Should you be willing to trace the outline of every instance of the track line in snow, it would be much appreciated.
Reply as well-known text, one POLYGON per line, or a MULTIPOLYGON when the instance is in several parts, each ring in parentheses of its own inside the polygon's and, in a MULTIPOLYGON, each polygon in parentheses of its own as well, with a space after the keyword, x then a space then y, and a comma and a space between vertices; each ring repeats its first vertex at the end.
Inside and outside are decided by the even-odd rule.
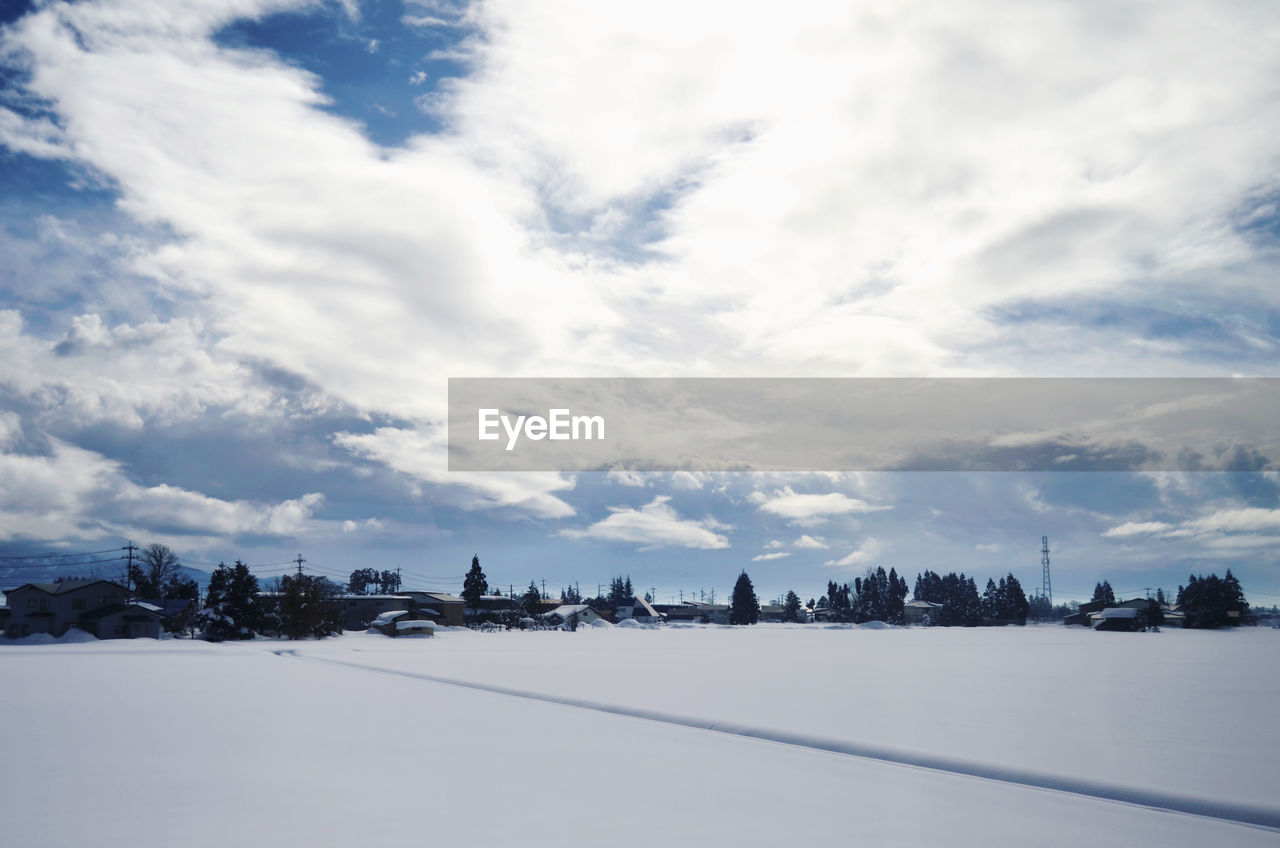
POLYGON ((272 651, 277 656, 301 659, 559 705, 783 744, 852 757, 932 770, 940 772, 1077 795, 1101 800, 1135 805, 1153 809, 1219 820, 1230 823, 1280 831, 1280 810, 1190 797, 1160 791, 1120 786, 1082 778, 1061 776, 859 743, 814 735, 687 716, 659 711, 554 695, 422 673, 385 668, 344 660, 303 654, 296 650, 272 651))

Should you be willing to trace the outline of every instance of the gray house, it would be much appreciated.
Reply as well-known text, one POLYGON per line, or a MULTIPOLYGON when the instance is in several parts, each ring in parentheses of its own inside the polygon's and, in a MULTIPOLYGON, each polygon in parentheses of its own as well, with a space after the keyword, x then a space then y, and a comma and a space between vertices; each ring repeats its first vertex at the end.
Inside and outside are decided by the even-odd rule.
POLYGON ((158 623, 162 617, 155 608, 129 602, 129 592, 125 587, 107 580, 68 580, 54 583, 28 583, 6 591, 9 613, 5 631, 8 636, 15 638, 36 634, 63 635, 73 627, 85 630, 102 638, 117 638, 127 636, 159 636, 158 623), (116 629, 125 624, 146 624, 136 630, 131 626, 121 633, 116 629), (107 629, 102 627, 103 618, 109 618, 107 629), (100 612, 110 607, 110 612, 100 612))

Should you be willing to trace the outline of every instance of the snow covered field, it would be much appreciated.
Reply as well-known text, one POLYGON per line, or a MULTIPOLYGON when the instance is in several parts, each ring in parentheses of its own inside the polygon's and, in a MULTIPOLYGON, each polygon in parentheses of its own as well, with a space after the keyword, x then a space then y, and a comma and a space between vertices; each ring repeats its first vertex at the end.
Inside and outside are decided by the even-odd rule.
POLYGON ((1277 845, 1280 833, 1230 818, 1280 820, 1278 631, 1107 633, 1057 627, 968 630, 760 626, 752 628, 583 629, 576 633, 441 633, 429 641, 354 634, 322 642, 215 645, 188 641, 51 644, 0 641, 0 714, 6 735, 0 780, 0 844, 261 845, 285 839, 300 845, 366 845, 384 841, 495 845, 646 844, 762 845, 813 840, 882 845, 1277 845), (1212 813, 1193 815, 1108 799, 1110 792, 1145 794, 1212 813), (1026 784, 1042 777, 1061 778, 1066 792, 1026 784), (803 743, 792 745, 735 735, 742 730, 803 743), (652 711, 649 720, 601 710, 652 711), (591 702, 571 707, 538 697, 591 702))

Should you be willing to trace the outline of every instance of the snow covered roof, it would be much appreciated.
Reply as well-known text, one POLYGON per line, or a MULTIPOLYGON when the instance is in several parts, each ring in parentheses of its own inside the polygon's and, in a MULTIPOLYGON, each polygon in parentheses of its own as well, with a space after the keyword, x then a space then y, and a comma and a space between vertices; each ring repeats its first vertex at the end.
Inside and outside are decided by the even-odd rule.
POLYGON ((944 605, 921 600, 913 600, 904 604, 905 607, 928 609, 942 608, 944 605))
POLYGON ((547 613, 543 613, 543 617, 549 617, 555 615, 565 618, 575 614, 579 614, 591 608, 585 604, 576 604, 574 605, 563 605, 559 606, 547 613))
POLYGON ((395 628, 398 632, 402 631, 423 630, 427 630, 434 631, 435 627, 434 623, 426 620, 413 620, 409 621, 399 621, 395 623, 395 628))
POLYGON ((1114 607, 1103 609, 1098 615, 1101 619, 1110 619, 1136 618, 1141 610, 1129 607, 1114 607))

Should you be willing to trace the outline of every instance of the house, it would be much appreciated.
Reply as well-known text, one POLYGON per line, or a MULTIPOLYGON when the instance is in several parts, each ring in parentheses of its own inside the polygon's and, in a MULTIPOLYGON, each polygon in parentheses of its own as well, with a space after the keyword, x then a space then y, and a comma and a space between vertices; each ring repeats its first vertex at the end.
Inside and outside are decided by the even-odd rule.
POLYGON ((730 614, 729 605, 709 603, 700 601, 687 601, 683 604, 693 610, 697 620, 705 623, 722 624, 729 624, 730 614))
POLYGON ((368 631, 378 632, 391 637, 410 635, 425 636, 433 636, 436 625, 433 619, 437 616, 433 610, 392 610, 380 614, 368 624, 368 631))
POLYGON ((572 630, 579 624, 589 624, 604 619, 589 606, 584 604, 576 604, 574 605, 562 605, 540 616, 544 622, 554 627, 565 627, 572 630))
POLYGON ((619 622, 628 619, 633 619, 640 623, 661 623, 666 619, 656 610, 649 601, 642 598, 630 597, 622 600, 616 607, 615 618, 619 622))
MULTIPOLYGON (((84 619, 86 614, 111 606, 129 606, 129 592, 125 587, 111 581, 93 579, 89 580, 69 580, 52 583, 28 583, 6 591, 9 613, 5 631, 8 636, 15 638, 36 634, 63 635, 73 627, 85 629, 82 624, 92 628, 91 632, 98 631, 98 618, 84 619)), ((111 630, 104 633, 100 638, 112 638, 123 634, 115 634, 114 627, 121 622, 114 622, 111 630)), ((130 615, 145 615, 134 611, 130 615)))
POLYGON ((1146 629, 1146 619, 1141 610, 1133 607, 1108 607, 1090 615, 1091 624, 1095 630, 1104 631, 1136 631, 1146 629))
POLYGON ((384 594, 372 595, 360 595, 348 594, 339 596, 338 602, 341 606, 341 622, 344 630, 363 630, 368 628, 373 621, 385 612, 409 610, 413 605, 412 598, 404 594, 388 595, 384 594))
POLYGON ((905 621, 907 625, 928 625, 936 621, 939 611, 943 609, 943 604, 935 603, 922 600, 913 600, 903 604, 905 621))
POLYGON ((116 638, 160 638, 162 625, 165 617, 161 608, 151 604, 140 602, 132 602, 124 604, 112 604, 84 613, 81 617, 79 628, 101 639, 116 638))
POLYGON ((411 609, 430 610, 436 613, 435 621, 440 625, 454 627, 464 626, 464 611, 465 603, 463 599, 447 593, 423 591, 402 591, 397 594, 411 599, 411 609))

